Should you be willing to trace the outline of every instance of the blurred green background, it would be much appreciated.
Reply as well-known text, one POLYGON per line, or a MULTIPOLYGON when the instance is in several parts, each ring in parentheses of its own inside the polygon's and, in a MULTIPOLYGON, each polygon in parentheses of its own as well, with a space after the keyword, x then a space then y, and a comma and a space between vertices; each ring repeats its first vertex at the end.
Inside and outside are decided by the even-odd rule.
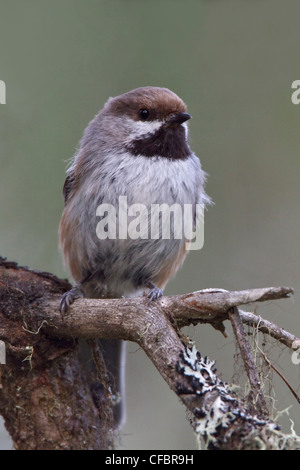
MULTIPOLYGON (((299 336, 299 278, 300 256, 299 243, 300 107, 291 103, 291 83, 300 77, 299 46, 299 0, 185 0, 142 1, 134 0, 0 0, 0 79, 5 81, 7 89, 6 105, 0 105, 0 254, 19 263, 67 277, 57 245, 57 230, 63 206, 62 191, 67 160, 73 155, 84 128, 108 98, 137 87, 148 85, 169 87, 185 101, 193 118, 190 122, 190 143, 209 175, 207 191, 216 203, 206 214, 204 249, 190 254, 183 268, 166 290, 166 294, 181 293, 209 287, 237 289, 275 285, 294 286, 295 299, 258 305, 257 312, 299 336)), ((185 417, 185 411, 140 349, 130 343, 127 364, 127 421, 118 446, 124 449, 194 449, 196 445, 192 431, 185 417)), ((227 340, 210 327, 200 325, 187 330, 202 353, 216 360, 219 372, 225 381, 238 380, 242 370, 229 325, 227 340)), ((287 431, 294 420, 296 432, 300 433, 299 406, 283 382, 274 376, 272 394, 277 411, 293 406, 280 422, 287 431)), ((290 352, 267 339, 266 346, 274 363, 297 390, 300 383, 299 366, 292 364, 290 352)), ((4 429, 0 435, 0 449, 11 448, 11 443, 4 429)))

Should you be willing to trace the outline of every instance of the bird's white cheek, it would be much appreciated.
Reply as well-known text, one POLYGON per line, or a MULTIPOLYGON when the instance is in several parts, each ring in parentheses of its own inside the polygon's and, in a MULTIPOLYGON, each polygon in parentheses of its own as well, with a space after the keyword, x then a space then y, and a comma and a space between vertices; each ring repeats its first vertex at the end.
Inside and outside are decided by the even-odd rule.
POLYGON ((188 127, 187 123, 182 123, 183 128, 184 126, 186 141, 188 138, 188 127))
POLYGON ((129 132, 129 136, 130 140, 137 139, 148 134, 152 134, 154 133, 162 126, 163 122, 158 120, 152 121, 146 122, 148 121, 134 121, 130 119, 127 119, 128 128, 129 132))

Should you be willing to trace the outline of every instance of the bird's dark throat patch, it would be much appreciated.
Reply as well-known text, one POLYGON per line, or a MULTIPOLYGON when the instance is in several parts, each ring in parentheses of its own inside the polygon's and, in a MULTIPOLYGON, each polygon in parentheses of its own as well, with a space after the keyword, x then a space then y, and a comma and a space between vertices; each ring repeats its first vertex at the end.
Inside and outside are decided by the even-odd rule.
POLYGON ((186 140, 185 131, 182 125, 176 126, 163 126, 154 133, 143 138, 137 139, 133 141, 128 145, 127 150, 135 156, 156 157, 162 157, 171 160, 186 160, 192 153, 186 140))

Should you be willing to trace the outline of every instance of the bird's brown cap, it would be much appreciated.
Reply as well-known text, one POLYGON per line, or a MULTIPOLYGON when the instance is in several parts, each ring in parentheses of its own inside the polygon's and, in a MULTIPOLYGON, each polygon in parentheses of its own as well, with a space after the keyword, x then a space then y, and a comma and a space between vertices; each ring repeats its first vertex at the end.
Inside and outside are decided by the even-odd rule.
POLYGON ((140 116, 139 112, 144 109, 149 110, 149 116, 148 120, 152 120, 156 119, 161 120, 167 119, 171 114, 185 113, 187 109, 185 103, 172 91, 166 88, 148 86, 138 88, 108 100, 103 110, 103 113, 110 113, 116 116, 123 116, 125 115, 136 121, 140 120, 140 116))

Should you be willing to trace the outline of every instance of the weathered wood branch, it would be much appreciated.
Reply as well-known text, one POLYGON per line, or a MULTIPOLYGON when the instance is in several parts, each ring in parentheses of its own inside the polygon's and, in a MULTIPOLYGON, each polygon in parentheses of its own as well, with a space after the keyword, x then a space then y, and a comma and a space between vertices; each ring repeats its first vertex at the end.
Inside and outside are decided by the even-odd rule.
POLYGON ((252 401, 256 403, 258 410, 260 414, 268 415, 268 409, 265 397, 264 396, 258 371, 256 367, 251 348, 248 342, 246 333, 243 327, 242 321, 237 307, 234 307, 228 312, 229 316, 237 343, 240 349, 244 364, 247 375, 250 383, 252 395, 253 397, 252 401))
MULTIPOLYGON (((290 297, 293 289, 283 287, 258 289, 236 292, 210 289, 189 294, 165 297, 156 302, 150 302, 146 297, 131 299, 78 299, 64 318, 59 313, 59 303, 61 294, 70 287, 67 281, 60 280, 48 273, 42 273, 19 267, 2 259, 0 263, 0 339, 6 342, 7 350, 7 365, 2 367, 2 387, 0 391, 0 411, 17 448, 55 449, 60 448, 95 449, 112 447, 111 403, 106 388, 102 387, 102 400, 95 405, 89 385, 91 381, 78 359, 76 344, 78 338, 91 339, 95 338, 122 339, 136 342, 141 346, 170 387, 179 397, 189 411, 195 431, 206 440, 208 448, 229 449, 261 447, 269 448, 294 447, 299 444, 296 439, 287 441, 275 425, 267 418, 247 409, 243 401, 233 394, 227 385, 222 383, 213 369, 213 363, 203 358, 179 331, 182 326, 205 322, 224 332, 223 321, 228 320, 230 308, 254 302, 290 297)), ((288 345, 287 334, 260 322, 255 323, 255 316, 240 311, 242 321, 260 328, 288 345)))

